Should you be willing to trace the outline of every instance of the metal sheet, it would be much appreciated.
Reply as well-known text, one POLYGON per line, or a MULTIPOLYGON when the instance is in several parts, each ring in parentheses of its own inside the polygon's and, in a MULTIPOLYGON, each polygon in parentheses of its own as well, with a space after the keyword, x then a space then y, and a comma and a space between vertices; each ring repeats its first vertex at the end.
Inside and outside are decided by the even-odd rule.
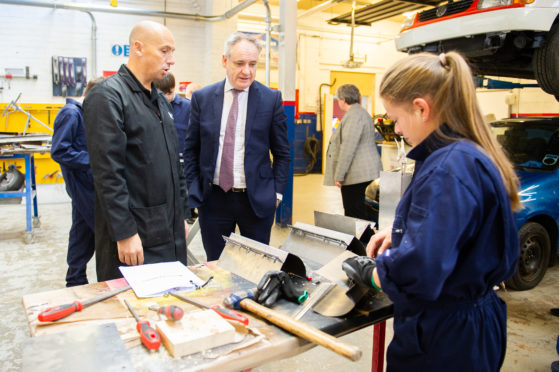
POLYGON ((382 229, 392 225, 395 215, 396 208, 407 187, 411 183, 412 173, 403 173, 400 171, 382 171, 380 175, 379 206, 379 228, 382 229))
POLYGON ((365 255, 365 249, 363 245, 355 236, 336 231, 298 222, 294 226, 290 226, 291 231, 282 246, 283 249, 304 259, 306 263, 310 262, 314 269, 326 264, 336 257, 342 252, 346 250, 352 251, 359 255, 365 255))
POLYGON ((313 308, 314 311, 325 316, 343 316, 350 312, 369 290, 349 283, 347 276, 342 269, 342 264, 345 259, 355 256, 354 252, 344 251, 325 265, 314 273, 329 281, 336 284, 334 288, 325 295, 313 308))
POLYGON ((373 229, 376 223, 369 221, 337 214, 331 214, 319 211, 314 211, 314 222, 316 226, 356 236, 365 246, 373 234, 373 229))
POLYGON ((28 134, 26 135, 0 135, 0 144, 7 144, 22 143, 29 142, 33 143, 40 142, 52 142, 52 136, 44 134, 28 134))
POLYGON ((199 221, 199 219, 196 219, 194 223, 190 228, 187 239, 187 248, 186 246, 187 254, 187 263, 190 267, 192 265, 196 265, 200 263, 189 248, 190 245, 193 240, 200 230, 199 221))
POLYGON ((25 341, 23 348, 22 372, 49 371, 67 371, 78 370, 82 372, 95 372, 104 371, 108 372, 127 371, 135 371, 127 350, 114 323, 107 323, 102 325, 82 327, 69 331, 30 338, 25 341))
POLYGON ((309 296, 309 297, 304 303, 302 308, 294 313, 292 317, 296 320, 300 319, 315 305, 336 285, 330 282, 321 282, 309 296))
POLYGON ((229 238, 225 237, 226 243, 225 247, 217 263, 222 268, 242 277, 247 280, 257 284, 264 274, 271 270, 281 270, 302 277, 306 277, 306 271, 305 266, 300 258, 286 251, 275 248, 236 234, 231 234, 229 238))

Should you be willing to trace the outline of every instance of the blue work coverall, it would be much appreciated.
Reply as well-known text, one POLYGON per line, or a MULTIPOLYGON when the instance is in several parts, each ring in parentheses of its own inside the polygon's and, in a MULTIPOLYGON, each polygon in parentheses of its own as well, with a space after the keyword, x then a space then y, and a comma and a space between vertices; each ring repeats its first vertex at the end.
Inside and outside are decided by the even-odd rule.
POLYGON ((67 287, 78 285, 87 284, 86 267, 88 262, 94 254, 94 191, 93 180, 87 148, 82 109, 82 104, 72 99, 67 99, 66 104, 59 112, 54 122, 54 131, 52 140, 51 157, 60 165, 66 185, 66 190, 72 200, 72 225, 70 230, 67 257, 68 269, 66 277, 67 287))
POLYGON ((176 128, 177 132, 179 147, 179 154, 182 160, 182 155, 184 151, 185 145, 185 141, 190 115, 190 101, 176 94, 171 102, 173 110, 173 115, 176 128))
MULTIPOLYGON (((176 94, 171 102, 173 110, 173 115, 176 128, 177 132, 180 161, 184 172, 183 152, 184 152, 187 129, 190 117, 190 109, 191 101, 176 94)), ((189 219, 192 218, 192 211, 189 207, 185 211, 185 218, 189 219)))
MULTIPOLYGON (((519 244, 515 222, 508 195, 499 172, 490 159, 473 142, 462 139, 455 141, 444 140, 436 131, 409 152, 408 157, 416 161, 413 179, 398 205, 392 229, 392 247, 377 258, 377 268, 383 290, 394 303, 394 337, 387 351, 387 371, 498 371, 503 363, 506 347, 506 305, 491 288, 514 274, 519 254, 519 244)), ((444 124, 443 131, 452 133, 444 124)))

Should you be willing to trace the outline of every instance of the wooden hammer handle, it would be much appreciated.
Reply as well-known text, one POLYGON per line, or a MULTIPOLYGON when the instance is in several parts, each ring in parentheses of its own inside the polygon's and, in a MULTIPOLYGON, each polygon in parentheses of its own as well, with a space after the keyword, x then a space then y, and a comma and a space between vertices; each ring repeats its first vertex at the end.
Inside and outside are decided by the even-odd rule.
POLYGON ((362 354, 360 348, 346 343, 326 333, 288 316, 263 306, 252 300, 247 298, 240 301, 240 307, 259 316, 293 334, 316 344, 327 348, 353 361, 359 360, 362 354))

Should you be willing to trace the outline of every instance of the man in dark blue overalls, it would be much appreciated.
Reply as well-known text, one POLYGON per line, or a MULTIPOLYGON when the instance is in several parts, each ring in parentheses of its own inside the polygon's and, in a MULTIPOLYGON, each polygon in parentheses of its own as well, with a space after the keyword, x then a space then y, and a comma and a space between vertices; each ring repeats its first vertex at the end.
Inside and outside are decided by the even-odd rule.
MULTIPOLYGON (((66 276, 66 287, 88 284, 86 272, 87 264, 93 255, 94 251, 94 187, 86 141, 82 108, 82 104, 74 99, 67 98, 65 105, 56 116, 52 141, 51 156, 60 165, 65 182, 67 192, 72 200, 72 224, 69 234, 69 239, 67 257, 68 270, 66 276)), ((101 78, 90 81, 86 88, 84 96, 101 78)))

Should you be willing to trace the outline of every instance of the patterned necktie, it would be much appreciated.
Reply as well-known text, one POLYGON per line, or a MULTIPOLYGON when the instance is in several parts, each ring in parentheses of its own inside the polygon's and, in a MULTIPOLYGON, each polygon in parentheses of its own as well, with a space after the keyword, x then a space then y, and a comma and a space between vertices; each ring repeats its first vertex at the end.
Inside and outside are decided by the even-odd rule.
POLYGON ((235 143, 235 135, 238 112, 238 95, 241 91, 233 88, 231 91, 233 95, 233 102, 228 115, 223 145, 219 178, 219 185, 224 192, 228 192, 233 186, 233 166, 235 143))

